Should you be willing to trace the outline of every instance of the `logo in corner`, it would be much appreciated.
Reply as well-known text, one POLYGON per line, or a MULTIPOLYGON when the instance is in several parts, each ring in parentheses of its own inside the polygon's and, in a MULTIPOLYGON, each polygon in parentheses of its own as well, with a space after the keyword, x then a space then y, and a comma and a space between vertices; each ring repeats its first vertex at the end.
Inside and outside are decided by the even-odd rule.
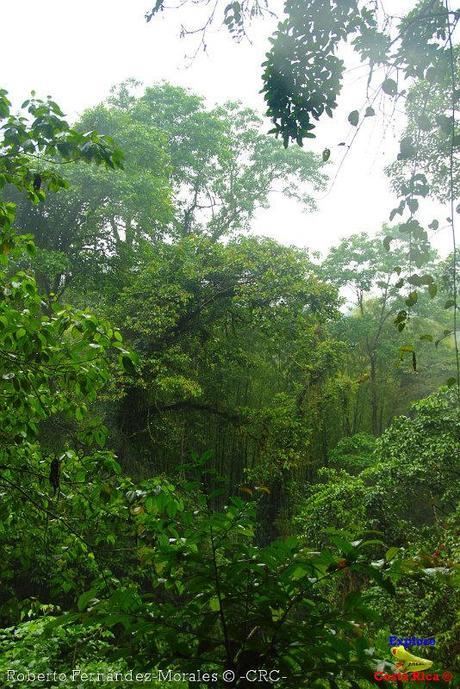
POLYGON ((412 654, 402 645, 393 647, 392 646, 391 653, 397 661, 396 666, 403 672, 414 672, 426 670, 432 667, 433 662, 425 658, 419 657, 412 654))

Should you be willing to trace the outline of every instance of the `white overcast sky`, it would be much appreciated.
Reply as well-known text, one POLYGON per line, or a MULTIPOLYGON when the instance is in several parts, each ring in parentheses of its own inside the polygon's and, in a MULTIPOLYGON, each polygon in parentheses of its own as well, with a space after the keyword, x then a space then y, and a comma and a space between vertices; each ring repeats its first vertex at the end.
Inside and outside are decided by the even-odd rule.
MULTIPOLYGON (((77 3, 60 0, 0 0, 0 24, 2 28, 2 58, 0 85, 8 90, 14 103, 19 104, 34 88, 38 95, 52 95, 72 120, 87 107, 95 104, 107 96, 112 85, 132 76, 146 85, 165 80, 187 87, 206 97, 210 105, 228 100, 239 100, 263 113, 261 90, 261 63, 268 48, 267 38, 274 26, 273 20, 260 21, 251 28, 252 43, 235 44, 224 30, 216 28, 208 37, 208 53, 198 55, 190 66, 184 55, 193 52, 194 42, 179 39, 181 21, 192 28, 196 23, 196 12, 171 10, 146 24, 144 17, 145 11, 155 0, 81 0, 77 3)), ((273 197, 270 210, 260 210, 254 222, 254 230, 288 244, 294 244, 323 252, 340 238, 358 231, 376 232, 388 218, 389 212, 396 204, 383 168, 398 152, 398 134, 403 121, 403 114, 396 114, 392 120, 379 111, 378 117, 368 119, 356 138, 332 187, 318 203, 317 213, 304 214, 295 202, 273 197)), ((342 141, 349 142, 356 130, 347 123, 347 113, 364 105, 367 71, 352 57, 348 64, 343 95, 333 120, 320 121, 315 142, 307 145, 319 153, 327 146, 332 152, 329 173, 333 179, 346 148, 336 146, 342 141)), ((446 212, 432 207, 425 212, 429 222, 436 214, 442 227, 446 212)), ((441 230, 436 243, 442 249, 448 248, 448 230, 441 230)), ((400 0, 387 0, 387 10, 397 10, 400 0)), ((266 131, 271 124, 265 120, 266 131)))

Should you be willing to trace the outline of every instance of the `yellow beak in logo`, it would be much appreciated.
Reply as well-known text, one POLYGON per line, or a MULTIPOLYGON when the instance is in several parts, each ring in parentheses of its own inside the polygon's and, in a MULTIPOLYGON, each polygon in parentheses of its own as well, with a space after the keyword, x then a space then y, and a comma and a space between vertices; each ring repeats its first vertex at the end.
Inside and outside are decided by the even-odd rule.
POLYGON ((414 655, 408 652, 403 645, 395 647, 391 647, 391 654, 400 662, 396 664, 402 671, 406 672, 410 671, 411 672, 421 671, 429 669, 433 665, 432 661, 414 655))

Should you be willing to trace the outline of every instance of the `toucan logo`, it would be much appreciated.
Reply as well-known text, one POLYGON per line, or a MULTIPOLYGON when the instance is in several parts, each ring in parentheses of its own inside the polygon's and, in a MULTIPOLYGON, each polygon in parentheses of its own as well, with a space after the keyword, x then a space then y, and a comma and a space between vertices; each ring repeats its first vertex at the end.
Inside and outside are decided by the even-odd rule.
POLYGON ((414 672, 426 670, 432 667, 433 662, 425 658, 419 657, 412 654, 402 645, 398 646, 392 647, 391 652, 397 661, 396 666, 403 672, 414 672))

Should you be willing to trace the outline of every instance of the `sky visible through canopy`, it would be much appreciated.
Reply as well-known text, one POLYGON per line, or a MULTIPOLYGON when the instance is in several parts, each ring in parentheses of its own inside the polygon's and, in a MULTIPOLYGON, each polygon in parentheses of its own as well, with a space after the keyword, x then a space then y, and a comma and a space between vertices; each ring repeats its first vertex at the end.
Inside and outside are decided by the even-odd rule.
MULTIPOLYGON (((18 42, 17 31, 4 31, 2 38, 3 61, 8 67, 2 79, 15 104, 19 104, 34 88, 39 96, 51 95, 72 118, 106 97, 112 85, 131 77, 147 85, 164 80, 187 87, 205 97, 210 105, 237 99, 263 113, 264 105, 261 94, 261 64, 268 46, 267 39, 277 24, 274 18, 256 21, 249 34, 250 40, 237 44, 229 37, 218 19, 207 36, 207 53, 200 52, 193 61, 186 58, 195 51, 198 39, 179 40, 181 22, 191 29, 200 25, 199 14, 192 8, 176 12, 172 9, 147 24, 144 17, 150 0, 82 0, 76 5, 48 0, 36 3, 24 0, 2 2, 3 26, 20 27, 22 41, 18 42), (18 44, 28 56, 18 55, 18 44)), ((369 118, 356 137, 350 150, 340 142, 350 143, 357 130, 346 121, 350 110, 362 108, 366 98, 367 68, 348 55, 346 46, 342 54, 347 60, 346 78, 338 108, 332 121, 323 120, 317 130, 317 139, 306 144, 319 153, 326 147, 332 151, 328 171, 331 179, 329 189, 319 197, 317 213, 305 214, 294 202, 272 193, 270 210, 259 210, 253 226, 257 233, 274 237, 280 241, 324 252, 342 237, 357 232, 375 233, 388 219, 390 210, 397 205, 384 172, 385 165, 395 159, 398 149, 398 136, 404 123, 403 102, 399 102, 393 114, 386 98, 386 112, 381 109, 379 99, 375 105, 377 117, 369 118), (339 170, 343 156, 347 151, 346 158, 339 170)), ((434 243, 444 255, 449 249, 450 230, 445 221, 446 211, 426 201, 423 214, 428 222, 435 216, 441 221, 434 243)), ((399 2, 387 0, 385 10, 397 15, 399 2)), ((265 131, 270 128, 270 121, 264 120, 265 131)))

